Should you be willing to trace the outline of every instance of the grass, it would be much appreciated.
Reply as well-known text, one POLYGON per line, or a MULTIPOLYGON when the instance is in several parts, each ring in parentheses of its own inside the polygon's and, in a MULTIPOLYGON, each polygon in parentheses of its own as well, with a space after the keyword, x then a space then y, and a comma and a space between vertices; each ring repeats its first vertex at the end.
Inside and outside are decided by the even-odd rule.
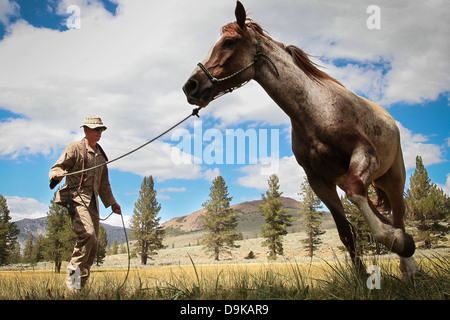
POLYGON ((380 268, 381 276, 380 289, 368 289, 365 278, 357 275, 349 264, 341 261, 304 263, 289 261, 258 264, 230 264, 196 265, 192 259, 190 265, 167 266, 131 270, 126 283, 122 286, 127 270, 97 270, 93 272, 87 286, 82 291, 70 292, 65 287, 66 274, 55 274, 51 271, 0 271, 0 299, 5 300, 178 300, 269 300, 273 299, 290 300, 392 300, 448 300, 450 296, 450 261, 446 258, 436 255, 431 257, 424 257, 419 262, 427 275, 416 278, 410 281, 403 281, 398 268, 398 261, 378 259, 366 263, 375 264, 380 268))

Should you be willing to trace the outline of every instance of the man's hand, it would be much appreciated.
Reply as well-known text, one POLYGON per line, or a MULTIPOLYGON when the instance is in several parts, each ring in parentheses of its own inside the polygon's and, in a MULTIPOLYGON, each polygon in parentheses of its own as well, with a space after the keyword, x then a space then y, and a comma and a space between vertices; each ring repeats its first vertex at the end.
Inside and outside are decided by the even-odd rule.
POLYGON ((67 171, 59 170, 52 178, 53 180, 60 181, 64 178, 64 175, 68 173, 67 171))
POLYGON ((112 211, 117 214, 121 215, 122 214, 120 205, 117 203, 116 203, 112 205, 112 211))

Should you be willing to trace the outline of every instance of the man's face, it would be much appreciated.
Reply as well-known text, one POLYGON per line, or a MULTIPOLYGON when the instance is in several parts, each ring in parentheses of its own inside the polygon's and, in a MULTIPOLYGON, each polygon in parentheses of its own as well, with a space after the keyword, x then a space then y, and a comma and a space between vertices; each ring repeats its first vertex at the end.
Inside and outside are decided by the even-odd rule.
POLYGON ((93 129, 86 127, 84 127, 85 135, 89 142, 97 143, 101 138, 102 132, 106 129, 102 128, 99 128, 93 129))

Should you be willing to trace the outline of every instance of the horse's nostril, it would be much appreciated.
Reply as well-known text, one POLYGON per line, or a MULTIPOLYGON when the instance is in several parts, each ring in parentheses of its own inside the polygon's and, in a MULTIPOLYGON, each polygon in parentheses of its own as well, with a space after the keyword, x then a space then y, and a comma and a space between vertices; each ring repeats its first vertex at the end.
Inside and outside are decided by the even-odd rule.
POLYGON ((197 91, 198 87, 198 82, 194 80, 188 80, 184 86, 183 89, 184 92, 189 95, 192 95, 197 91))

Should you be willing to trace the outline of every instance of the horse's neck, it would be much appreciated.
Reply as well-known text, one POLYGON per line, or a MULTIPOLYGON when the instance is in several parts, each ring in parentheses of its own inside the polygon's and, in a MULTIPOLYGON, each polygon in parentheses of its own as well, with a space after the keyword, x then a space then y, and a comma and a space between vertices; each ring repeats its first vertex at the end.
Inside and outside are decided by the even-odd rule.
POLYGON ((258 71, 255 75, 255 79, 286 114, 290 117, 292 121, 301 121, 312 114, 317 112, 316 108, 320 102, 328 99, 331 93, 328 86, 332 86, 332 84, 326 85, 318 83, 310 78, 298 67, 294 63, 291 56, 276 44, 271 42, 265 42, 263 52, 272 59, 278 71, 279 75, 277 75, 272 65, 263 60, 258 71))

